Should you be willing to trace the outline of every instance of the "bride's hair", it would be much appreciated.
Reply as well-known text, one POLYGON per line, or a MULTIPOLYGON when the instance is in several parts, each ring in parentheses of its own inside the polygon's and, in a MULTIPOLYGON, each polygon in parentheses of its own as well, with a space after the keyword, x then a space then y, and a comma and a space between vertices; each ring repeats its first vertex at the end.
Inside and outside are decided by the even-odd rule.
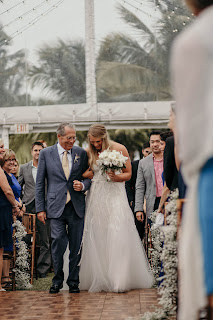
POLYGON ((87 137, 88 137, 88 141, 89 157, 89 164, 91 168, 92 168, 94 164, 95 164, 98 157, 98 152, 94 146, 90 143, 90 136, 92 136, 96 138, 100 138, 102 141, 102 151, 106 149, 111 146, 111 140, 109 139, 109 135, 104 125, 98 123, 90 126, 87 137))

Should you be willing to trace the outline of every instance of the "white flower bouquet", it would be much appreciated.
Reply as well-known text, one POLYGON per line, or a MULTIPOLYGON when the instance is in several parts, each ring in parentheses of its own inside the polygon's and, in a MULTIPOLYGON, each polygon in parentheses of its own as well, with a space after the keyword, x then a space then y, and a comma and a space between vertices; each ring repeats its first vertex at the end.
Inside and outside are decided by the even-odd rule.
MULTIPOLYGON (((106 174, 109 171, 113 171, 117 174, 121 173, 122 172, 122 168, 126 168, 125 164, 128 158, 129 157, 124 156, 121 151, 112 150, 112 151, 108 148, 99 154, 99 158, 97 161, 97 163, 100 169, 100 173, 102 174, 106 174)), ((107 176, 107 180, 110 181, 110 179, 108 175, 107 176)))

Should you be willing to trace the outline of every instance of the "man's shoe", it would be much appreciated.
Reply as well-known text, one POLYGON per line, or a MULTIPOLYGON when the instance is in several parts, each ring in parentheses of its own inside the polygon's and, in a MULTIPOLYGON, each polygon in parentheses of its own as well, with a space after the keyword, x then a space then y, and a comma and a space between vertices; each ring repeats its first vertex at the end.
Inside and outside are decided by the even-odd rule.
POLYGON ((51 294, 55 294, 59 292, 62 287, 63 286, 53 285, 50 287, 49 293, 51 294))
POLYGON ((45 273, 40 273, 39 276, 39 278, 46 278, 47 276, 47 274, 45 273))
POLYGON ((73 285, 69 286, 69 293, 80 293, 79 287, 76 285, 73 285))

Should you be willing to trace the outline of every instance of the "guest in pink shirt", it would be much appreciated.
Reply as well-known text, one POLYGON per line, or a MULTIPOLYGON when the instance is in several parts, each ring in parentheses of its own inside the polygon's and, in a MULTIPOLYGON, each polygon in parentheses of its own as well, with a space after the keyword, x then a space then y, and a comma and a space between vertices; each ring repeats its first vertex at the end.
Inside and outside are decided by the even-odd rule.
POLYGON ((144 221, 144 213, 143 209, 144 199, 146 199, 146 212, 149 222, 149 217, 151 213, 155 210, 157 210, 160 202, 160 198, 162 194, 163 184, 162 176, 163 170, 163 153, 161 149, 160 142, 160 132, 152 132, 150 135, 150 146, 152 150, 152 154, 141 160, 140 160, 138 168, 136 184, 136 188, 135 207, 136 218, 140 221, 144 221))

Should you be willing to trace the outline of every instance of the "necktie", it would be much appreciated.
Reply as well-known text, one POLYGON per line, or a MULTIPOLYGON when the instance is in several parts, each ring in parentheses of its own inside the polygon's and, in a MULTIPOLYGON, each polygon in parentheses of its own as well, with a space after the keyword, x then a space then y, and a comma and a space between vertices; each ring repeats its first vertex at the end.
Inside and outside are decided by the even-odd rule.
MULTIPOLYGON (((67 151, 64 151, 62 159, 62 167, 64 171, 67 181, 68 180, 70 173, 68 159, 67 155, 67 151)), ((66 203, 68 203, 71 199, 70 193, 68 189, 67 192, 67 196, 66 203)))

